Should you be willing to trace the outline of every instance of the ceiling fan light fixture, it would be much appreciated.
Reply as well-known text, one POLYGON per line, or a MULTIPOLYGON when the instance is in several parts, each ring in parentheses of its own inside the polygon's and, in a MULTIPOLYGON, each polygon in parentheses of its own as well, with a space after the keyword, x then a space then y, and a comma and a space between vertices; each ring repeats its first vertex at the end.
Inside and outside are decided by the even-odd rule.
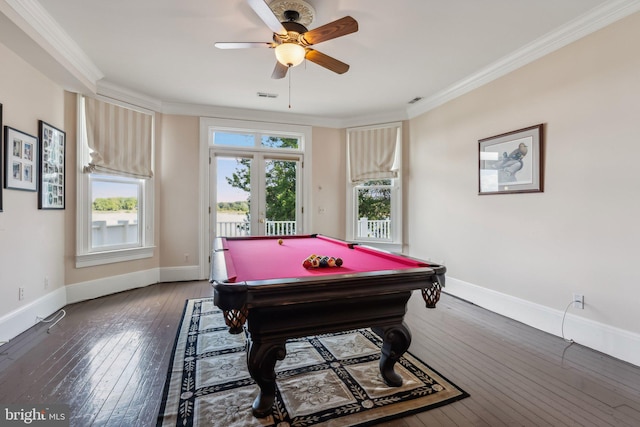
POLYGON ((275 49, 275 54, 278 61, 283 65, 289 67, 293 67, 299 65, 305 58, 306 51, 304 47, 294 42, 288 42, 278 45, 275 49))

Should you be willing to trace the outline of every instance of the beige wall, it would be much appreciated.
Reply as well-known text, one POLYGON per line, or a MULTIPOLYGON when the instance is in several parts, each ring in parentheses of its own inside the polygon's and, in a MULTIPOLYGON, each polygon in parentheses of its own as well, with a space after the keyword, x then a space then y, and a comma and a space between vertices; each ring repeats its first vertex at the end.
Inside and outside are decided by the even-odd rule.
POLYGON ((338 238, 345 238, 346 231, 345 226, 345 216, 346 202, 345 195, 346 169, 346 130, 314 127, 312 131, 313 148, 312 155, 312 199, 311 214, 313 226, 309 232, 322 234, 338 238))
POLYGON ((563 311, 576 291, 585 295, 586 309, 571 313, 589 320, 635 333, 640 332, 637 304, 640 299, 640 275, 636 267, 640 237, 640 201, 638 169, 640 154, 640 48, 640 14, 636 14, 411 121, 410 187, 407 202, 409 237, 409 250, 412 255, 445 262, 450 278, 556 310, 563 311), (478 196, 478 140, 539 123, 545 123, 545 188, 544 193, 478 196))
POLYGON ((198 117, 163 115, 162 137, 157 138, 156 151, 159 157, 158 162, 162 172, 157 176, 162 188, 162 195, 160 203, 160 237, 159 241, 160 263, 162 267, 172 267, 192 265, 197 265, 199 261, 198 235, 199 229, 199 143, 199 121, 198 117))
MULTIPOLYGON (((39 210, 37 201, 38 193, 3 189, 3 210, 0 214, 0 317, 25 306, 46 294, 64 286, 65 211, 53 210, 39 210), (24 300, 18 301, 18 287, 24 287, 24 300), (49 287, 45 289, 44 282, 48 277, 49 287)), ((38 120, 43 120, 56 127, 63 128, 64 113, 63 108, 64 91, 0 43, 0 97, 0 101, 3 105, 3 124, 37 137, 38 131, 38 120)), ((2 157, 4 162, 4 133, 3 136, 2 157)), ((0 333, 0 340, 5 339, 4 334, 0 333)), ((4 175, 4 164, 2 170, 4 175)))

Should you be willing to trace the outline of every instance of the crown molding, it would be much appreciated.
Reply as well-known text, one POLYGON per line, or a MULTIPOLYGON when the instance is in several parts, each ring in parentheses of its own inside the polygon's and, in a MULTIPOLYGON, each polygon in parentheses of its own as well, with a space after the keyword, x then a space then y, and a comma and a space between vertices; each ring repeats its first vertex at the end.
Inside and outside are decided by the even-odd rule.
POLYGON ((101 79, 97 84, 96 94, 108 98, 156 112, 161 112, 163 107, 162 101, 144 94, 129 89, 101 79))
POLYGON ((513 71, 640 10, 640 0, 617 0, 607 1, 557 30, 547 34, 432 96, 401 110, 350 117, 326 117, 288 113, 214 106, 165 102, 103 80, 104 75, 76 43, 36 0, 0 0, 0 10, 18 27, 73 76, 80 81, 88 91, 162 113, 253 120, 337 128, 345 128, 414 118, 503 76, 513 71))
POLYGON ((207 105, 202 105, 178 103, 163 103, 162 113, 167 114, 184 115, 217 118, 243 120, 247 120, 298 125, 315 126, 335 128, 340 128, 342 123, 342 119, 299 114, 269 111, 226 107, 207 105))
POLYGON ((560 28, 543 36, 462 80, 428 98, 407 108, 408 118, 414 118, 501 77, 509 73, 588 35, 640 10, 640 0, 614 0, 597 7, 577 18, 560 28))
POLYGON ((83 78, 95 85, 104 75, 79 46, 49 14, 37 0, 2 0, 7 4, 24 20, 24 24, 13 21, 39 45, 73 74, 79 73, 83 78))

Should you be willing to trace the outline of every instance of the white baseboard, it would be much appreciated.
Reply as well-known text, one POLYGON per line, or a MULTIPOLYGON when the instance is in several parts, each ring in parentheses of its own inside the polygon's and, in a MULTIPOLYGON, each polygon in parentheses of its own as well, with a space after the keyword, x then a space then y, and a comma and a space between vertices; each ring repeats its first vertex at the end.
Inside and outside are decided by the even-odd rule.
POLYGON ((194 266, 168 267, 160 268, 160 282, 169 282, 190 281, 203 280, 200 276, 200 266, 196 265, 194 266))
POLYGON ((66 292, 67 304, 70 304, 82 301, 96 298, 132 289, 143 287, 160 282, 160 274, 158 268, 147 270, 134 272, 116 276, 112 276, 90 281, 66 285, 66 292))
POLYGON ((38 319, 46 318, 66 305, 66 291, 65 287, 61 287, 53 291, 22 307, 0 318, 0 342, 4 341, 8 341, 38 323, 38 319))
MULTIPOLYGON (((444 291, 449 294, 473 303, 496 313, 557 336, 562 336, 562 320, 564 311, 555 309, 488 289, 447 276, 444 291)), ((577 343, 640 367, 640 335, 635 333, 614 327, 575 315, 576 309, 570 307, 565 319, 564 330, 565 338, 572 339, 577 343)))

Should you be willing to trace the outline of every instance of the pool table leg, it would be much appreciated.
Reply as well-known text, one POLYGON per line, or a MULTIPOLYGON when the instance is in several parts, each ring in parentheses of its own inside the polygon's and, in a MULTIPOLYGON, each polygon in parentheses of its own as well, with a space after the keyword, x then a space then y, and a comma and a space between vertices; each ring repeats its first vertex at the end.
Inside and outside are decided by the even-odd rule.
POLYGON ((394 371, 394 365, 408 349, 410 345, 412 337, 407 325, 403 322, 400 324, 388 327, 374 327, 372 330, 383 338, 383 344, 381 352, 381 356, 379 365, 381 374, 387 385, 395 387, 401 386, 403 382, 402 377, 394 371))
POLYGON ((257 342, 253 341, 249 338, 247 342, 247 364, 250 375, 256 382, 260 389, 259 393, 252 406, 252 412, 255 417, 260 418, 266 417, 272 413, 272 408, 275 398, 276 382, 275 365, 278 360, 283 360, 286 355, 285 340, 270 342, 257 342))

